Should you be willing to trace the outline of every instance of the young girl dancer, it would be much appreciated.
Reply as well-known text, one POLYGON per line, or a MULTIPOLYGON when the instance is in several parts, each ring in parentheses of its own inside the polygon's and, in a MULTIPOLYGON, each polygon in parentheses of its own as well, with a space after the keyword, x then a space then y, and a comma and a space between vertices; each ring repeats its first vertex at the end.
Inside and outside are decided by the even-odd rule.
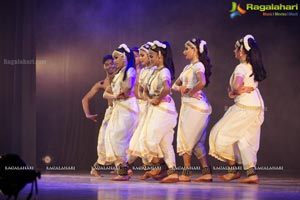
POLYGON ((187 182, 191 181, 191 173, 190 169, 191 165, 191 157, 193 152, 201 163, 202 169, 202 176, 196 179, 197 182, 208 182, 212 181, 211 169, 208 165, 206 157, 205 141, 206 137, 206 129, 211 111, 211 107, 203 92, 201 90, 208 85, 211 72, 211 66, 206 43, 205 41, 198 38, 191 39, 193 40, 188 40, 185 44, 185 49, 183 53, 186 59, 190 61, 190 64, 186 66, 172 87, 172 89, 181 92, 182 100, 177 133, 177 152, 181 156, 183 156, 184 165, 184 169, 181 176, 179 177, 179 181, 183 182, 187 182))
POLYGON ((139 112, 139 109, 137 101, 134 95, 134 86, 136 75, 133 52, 129 48, 126 44, 122 44, 112 54, 116 65, 119 71, 114 77, 111 83, 111 87, 107 88, 104 94, 104 98, 110 99, 114 99, 114 106, 111 118, 108 124, 105 137, 106 162, 113 162, 117 168, 118 177, 111 179, 117 181, 124 181, 129 180, 127 162, 127 156, 126 151, 128 148, 130 139, 136 126, 139 112))
POLYGON ((234 99, 235 104, 229 108, 219 122, 215 125, 211 131, 209 141, 210 149, 209 154, 222 161, 229 163, 230 167, 227 174, 218 177, 225 181, 229 181, 240 178, 240 174, 235 167, 237 163, 242 163, 248 177, 240 181, 242 183, 253 183, 257 184, 259 180, 255 170, 257 159, 257 152, 259 148, 260 132, 261 126, 264 120, 264 103, 258 88, 258 83, 266 78, 266 72, 263 65, 259 48, 253 36, 247 35, 235 44, 235 56, 240 59, 240 64, 236 66, 229 83, 230 85, 228 93, 229 97, 234 99))
POLYGON ((157 67, 149 79, 147 87, 145 89, 145 93, 150 104, 143 128, 141 140, 142 145, 141 153, 142 158, 156 166, 160 166, 162 157, 169 168, 168 172, 168 176, 161 181, 162 183, 177 182, 178 180, 178 176, 175 170, 176 165, 175 162, 175 153, 172 145, 174 133, 174 128, 177 122, 177 113, 174 102, 170 95, 171 80, 174 76, 174 66, 172 56, 171 48, 168 42, 154 41, 149 51, 151 63, 157 67))

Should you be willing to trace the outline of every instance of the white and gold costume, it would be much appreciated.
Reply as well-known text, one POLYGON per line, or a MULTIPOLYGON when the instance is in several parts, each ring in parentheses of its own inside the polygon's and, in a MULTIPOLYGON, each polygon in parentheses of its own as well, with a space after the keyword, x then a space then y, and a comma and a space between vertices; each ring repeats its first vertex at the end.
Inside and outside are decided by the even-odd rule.
MULTIPOLYGON (((146 118, 144 124, 140 139, 141 157, 149 163, 150 163, 154 157, 159 158, 164 158, 165 161, 169 168, 176 167, 175 159, 175 155, 174 150, 172 145, 174 134, 174 129, 176 125, 177 121, 177 113, 174 102, 170 95, 168 95, 160 102, 160 104, 155 106, 151 104, 149 106, 146 118)), ((163 81, 168 80, 171 84, 171 78, 170 71, 166 68, 157 68, 149 79, 147 88, 148 86, 149 93, 151 97, 159 96, 163 88, 163 81)))
MULTIPOLYGON (((106 162, 114 162, 116 166, 123 164, 127 162, 127 156, 126 151, 129 146, 129 142, 136 127, 139 113, 139 109, 136 97, 130 97, 126 99, 115 100, 113 110, 107 128, 105 135, 106 162)), ((111 83, 112 90, 114 95, 119 93, 125 88, 126 80, 122 81, 125 71, 125 67, 120 70, 120 71, 114 78, 111 83)), ((127 72, 127 79, 131 77, 135 77, 136 73, 133 68, 129 68, 127 72)), ((133 93, 133 87, 131 93, 133 93)))
MULTIPOLYGON (((211 107, 207 100, 206 96, 202 91, 198 91, 193 97, 189 97, 189 94, 183 95, 181 102, 181 107, 178 125, 177 138, 177 152, 180 156, 184 154, 192 155, 192 151, 196 156, 199 159, 206 155, 205 143, 206 135, 206 128, 209 121, 209 117, 211 113, 211 107)), ((186 66, 183 71, 178 78, 182 81, 182 85, 190 89, 194 88, 199 81, 196 74, 200 72, 204 74, 205 73, 205 69, 204 65, 200 61, 186 66)))
POLYGON ((209 154, 222 161, 228 161, 226 160, 236 161, 240 164, 242 163, 245 170, 256 166, 257 158, 257 152, 259 148, 260 134, 261 126, 264 120, 264 103, 258 88, 257 89, 258 83, 254 79, 252 67, 250 64, 240 63, 235 69, 230 79, 230 86, 232 86, 235 76, 239 76, 244 78, 244 86, 249 86, 255 88, 251 93, 244 93, 238 96, 234 100, 235 104, 228 109, 224 115, 211 130, 209 141, 210 149, 209 154))
POLYGON ((104 165, 107 164, 112 164, 106 162, 105 144, 105 134, 109 120, 110 120, 113 108, 112 106, 108 106, 108 107, 105 112, 104 118, 102 122, 101 126, 99 130, 98 138, 97 151, 98 156, 97 163, 104 165))
MULTIPOLYGON (((141 156, 140 142, 140 138, 143 127, 145 123, 145 120, 147 113, 149 105, 149 104, 146 100, 142 99, 140 99, 138 100, 139 104, 140 112, 139 114, 138 125, 130 141, 129 148, 127 152, 131 155, 136 156, 141 156)), ((143 88, 147 87, 147 83, 149 78, 152 74, 154 70, 157 67, 155 67, 148 66, 141 69, 138 82, 143 88)), ((139 94, 140 97, 143 97, 143 94, 139 94)))

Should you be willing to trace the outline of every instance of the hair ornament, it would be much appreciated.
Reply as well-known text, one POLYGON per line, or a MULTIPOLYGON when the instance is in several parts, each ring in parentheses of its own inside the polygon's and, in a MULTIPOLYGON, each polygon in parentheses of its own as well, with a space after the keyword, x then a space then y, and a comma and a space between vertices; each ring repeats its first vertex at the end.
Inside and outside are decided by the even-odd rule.
POLYGON ((249 51, 251 48, 249 45, 248 41, 251 37, 254 41, 255 40, 253 36, 249 34, 247 35, 243 38, 243 40, 244 46, 247 51, 249 51))
POLYGON ((147 42, 147 43, 142 45, 139 49, 140 50, 142 50, 148 53, 149 53, 149 49, 150 49, 152 45, 153 47, 153 43, 151 42, 147 42))
POLYGON ((197 49, 195 44, 189 40, 184 44, 187 46, 197 49))
POLYGON ((163 43, 157 40, 153 41, 153 44, 164 49, 166 48, 166 44, 163 43))
POLYGON ((208 44, 205 42, 207 41, 201 40, 199 46, 199 52, 202 54, 204 51, 204 45, 208 44))
POLYGON ((130 53, 130 51, 129 47, 125 44, 121 44, 118 48, 122 48, 128 53, 130 53))

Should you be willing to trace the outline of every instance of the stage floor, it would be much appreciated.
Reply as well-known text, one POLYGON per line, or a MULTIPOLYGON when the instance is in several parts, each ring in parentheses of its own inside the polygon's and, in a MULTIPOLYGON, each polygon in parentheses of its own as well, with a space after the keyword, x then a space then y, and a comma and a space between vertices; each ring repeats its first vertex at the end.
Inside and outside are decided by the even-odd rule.
MULTIPOLYGON (((260 175, 260 184, 256 185, 240 184, 237 180, 230 182, 224 182, 218 179, 215 173, 213 182, 209 183, 198 183, 194 182, 186 183, 161 184, 154 180, 150 179, 143 181, 139 180, 139 174, 134 174, 130 181, 124 182, 109 181, 116 175, 110 174, 105 174, 104 177, 98 178, 90 176, 87 172, 80 174, 42 174, 42 178, 38 182, 38 188, 39 190, 38 199, 43 200, 80 200, 121 199, 149 199, 153 200, 168 199, 228 199, 232 200, 237 199, 300 199, 300 175, 296 176, 292 173, 288 174, 281 173, 277 174, 266 174, 260 175)), ((32 184, 28 184, 20 193, 19 199, 26 199, 32 184)), ((0 199, 5 199, 1 193, 0 199)), ((196 174, 193 178, 197 178, 196 174)))

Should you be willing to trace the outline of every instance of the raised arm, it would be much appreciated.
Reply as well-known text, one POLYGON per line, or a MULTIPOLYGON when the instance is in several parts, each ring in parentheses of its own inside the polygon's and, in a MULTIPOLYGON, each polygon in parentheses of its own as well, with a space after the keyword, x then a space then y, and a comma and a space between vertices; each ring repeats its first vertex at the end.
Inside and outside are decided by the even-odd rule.
POLYGON ((97 93, 100 89, 103 89, 103 85, 104 81, 100 81, 93 85, 93 86, 87 94, 83 97, 82 102, 83 111, 84 111, 86 118, 87 118, 95 122, 97 122, 96 118, 97 118, 98 115, 96 114, 91 114, 90 111, 89 106, 89 102, 97 93))

